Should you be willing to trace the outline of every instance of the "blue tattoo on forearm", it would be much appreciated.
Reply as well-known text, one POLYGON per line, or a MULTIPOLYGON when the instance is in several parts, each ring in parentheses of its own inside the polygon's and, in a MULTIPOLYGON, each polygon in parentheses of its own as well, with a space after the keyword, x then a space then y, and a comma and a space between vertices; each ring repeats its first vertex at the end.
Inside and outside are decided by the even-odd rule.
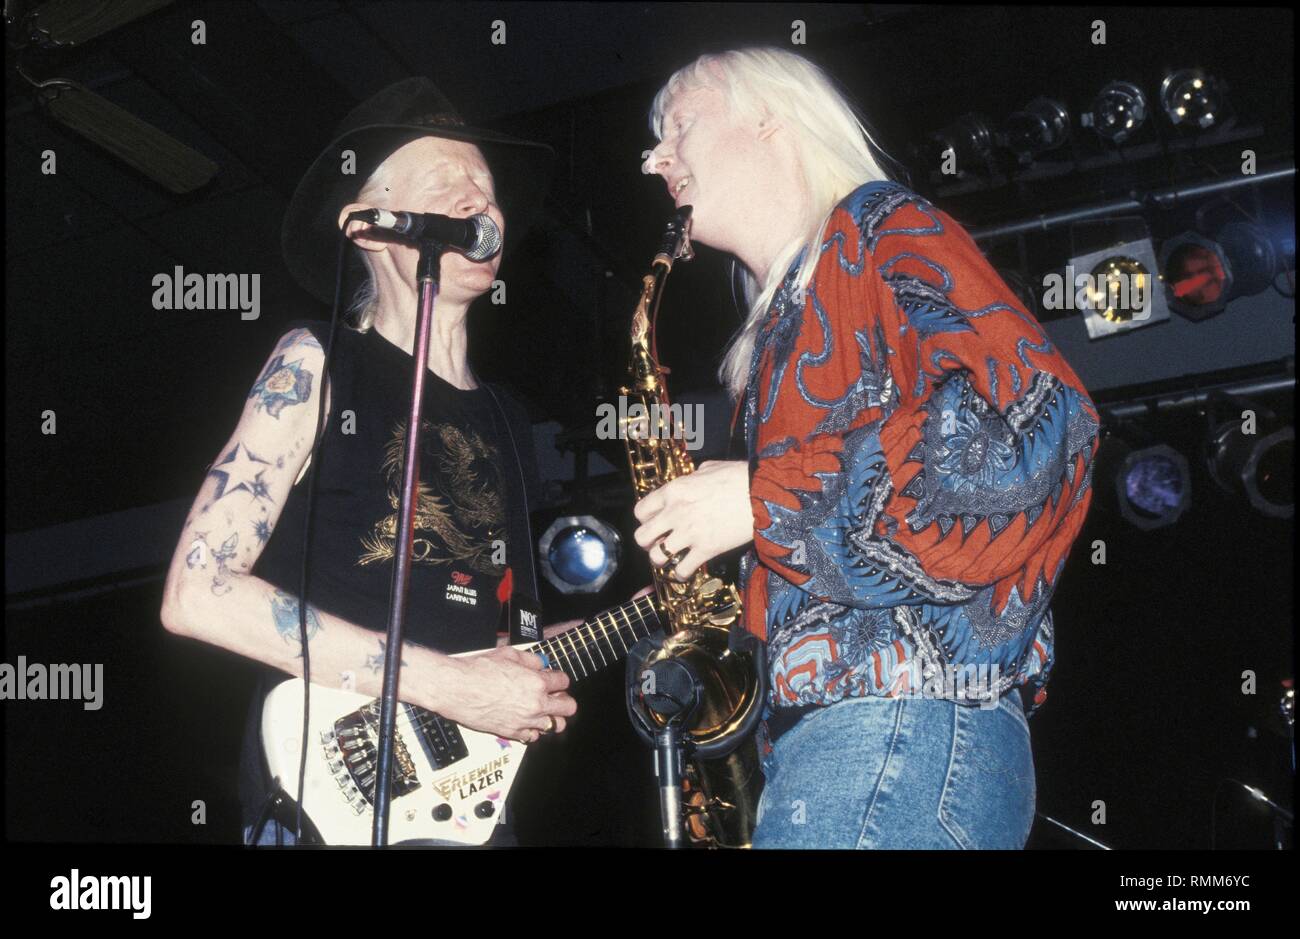
MULTIPOLYGON (((286 643, 300 643, 300 605, 297 597, 276 588, 274 599, 271 601, 274 626, 286 643)), ((309 642, 323 627, 315 609, 308 605, 306 612, 307 638, 309 642)), ((301 648, 296 657, 301 657, 301 648)))

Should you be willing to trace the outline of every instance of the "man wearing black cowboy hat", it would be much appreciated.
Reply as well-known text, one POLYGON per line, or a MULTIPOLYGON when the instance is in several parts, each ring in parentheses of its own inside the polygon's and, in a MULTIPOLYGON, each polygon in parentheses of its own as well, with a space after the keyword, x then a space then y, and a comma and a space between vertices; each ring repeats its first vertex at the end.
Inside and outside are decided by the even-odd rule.
MULTIPOLYGON (((320 393, 326 393, 326 427, 316 485, 307 619, 312 682, 378 697, 385 649, 378 635, 386 626, 416 323, 416 247, 354 220, 346 231, 368 274, 349 325, 336 336, 328 385, 321 381, 328 324, 307 321, 283 334, 254 385, 233 434, 213 461, 178 542, 166 585, 162 619, 167 629, 229 649, 270 666, 250 711, 241 766, 240 794, 247 840, 271 789, 259 748, 258 722, 264 693, 285 674, 302 675, 299 596, 307 462, 316 433, 320 393)), ((491 288, 500 259, 476 262, 450 251, 443 255, 429 350, 413 560, 400 690, 402 699, 479 731, 526 742, 560 730, 576 708, 563 672, 543 670, 538 656, 495 645, 502 606, 514 591, 536 598, 524 467, 535 468, 529 423, 521 406, 477 380, 466 358, 466 317, 470 303, 491 288), (452 659, 451 654, 488 648, 483 655, 452 659)), ((350 112, 300 183, 285 216, 282 241, 288 267, 301 285, 324 302, 333 300, 338 231, 353 210, 372 207, 466 217, 485 212, 505 231, 507 250, 543 195, 551 151, 542 145, 467 126, 430 80, 415 77, 390 86, 350 112)), ((272 843, 288 835, 271 822, 259 840, 272 843)))

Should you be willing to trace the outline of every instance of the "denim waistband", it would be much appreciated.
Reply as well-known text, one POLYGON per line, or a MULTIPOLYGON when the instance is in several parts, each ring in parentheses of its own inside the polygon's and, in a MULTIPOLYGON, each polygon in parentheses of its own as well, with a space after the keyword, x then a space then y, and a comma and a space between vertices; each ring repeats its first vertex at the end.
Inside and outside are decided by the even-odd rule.
POLYGON ((776 709, 765 721, 768 739, 771 744, 775 744, 778 739, 791 729, 805 716, 813 711, 830 705, 816 704, 808 704, 776 709))
MULTIPOLYGON (((805 704, 776 708, 765 720, 767 736, 770 744, 775 744, 778 739, 790 730, 803 718, 814 712, 839 702, 805 704)), ((1023 707, 1018 688, 1014 687, 1003 693, 1002 698, 1010 698, 1013 694, 1017 696, 1017 702, 1023 707)), ((879 696, 882 701, 889 701, 895 699, 879 696)), ((959 706, 977 707, 977 704, 963 704, 959 706)), ((854 697, 840 700, 859 700, 854 697)))

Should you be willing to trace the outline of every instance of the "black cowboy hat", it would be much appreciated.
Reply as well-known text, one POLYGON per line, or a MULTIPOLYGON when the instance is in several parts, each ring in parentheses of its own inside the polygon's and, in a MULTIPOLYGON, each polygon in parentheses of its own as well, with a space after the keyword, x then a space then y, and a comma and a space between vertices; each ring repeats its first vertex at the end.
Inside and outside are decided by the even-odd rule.
POLYGON ((339 212, 356 197, 363 183, 390 154, 425 135, 477 144, 493 175, 497 202, 505 219, 506 250, 510 249, 539 210, 547 188, 554 152, 549 146, 468 125, 432 81, 424 77, 414 77, 392 84, 353 109, 336 128, 333 141, 318 155, 298 185, 286 211, 281 233, 282 251, 290 272, 303 287, 327 304, 334 300, 339 212), (355 173, 343 174, 343 150, 355 152, 355 173))

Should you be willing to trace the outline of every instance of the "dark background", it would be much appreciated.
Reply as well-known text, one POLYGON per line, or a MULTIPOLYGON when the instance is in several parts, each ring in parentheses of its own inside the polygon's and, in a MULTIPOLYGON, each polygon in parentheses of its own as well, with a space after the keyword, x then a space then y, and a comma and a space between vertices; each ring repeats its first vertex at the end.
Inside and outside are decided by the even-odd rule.
MULTIPOLYGON (((292 283, 279 258, 279 225, 289 194, 337 120, 361 99, 407 74, 430 74, 470 120, 552 144, 559 157, 543 220, 500 272, 510 291, 504 308, 482 303, 471 318, 471 359, 484 377, 506 381, 530 404, 551 486, 534 534, 560 513, 589 509, 622 526, 629 545, 630 491, 619 477, 598 478, 623 458, 607 448, 594 486, 575 488, 572 458, 555 451, 556 429, 590 427, 595 404, 614 388, 625 365, 627 316, 670 204, 658 179, 640 174, 641 152, 654 145, 645 116, 662 80, 700 52, 759 42, 789 46, 791 20, 807 23, 807 53, 845 85, 895 156, 969 109, 1001 117, 1037 94, 1054 94, 1076 113, 1107 80, 1129 78, 1153 95, 1167 67, 1201 66, 1227 77, 1242 136, 1194 150, 990 185, 944 184, 918 173, 913 186, 972 229, 1158 186, 1234 174, 1244 145, 1276 165, 1292 165, 1293 14, 1280 9, 1018 8, 767 4, 500 4, 243 2, 174 4, 74 50, 27 52, 23 68, 37 77, 71 77, 210 156, 222 171, 204 191, 177 198, 40 114, 6 49, 6 661, 104 663, 106 707, 87 713, 75 702, 5 702, 6 833, 9 840, 230 842, 238 836, 233 776, 252 671, 239 657, 166 635, 158 621, 163 573, 191 498, 284 322, 329 314, 292 283), (179 264, 188 272, 261 272, 262 319, 244 323, 234 311, 154 311, 150 278, 179 264), (1108 22, 1106 47, 1085 41, 1095 18, 1108 22), (507 22, 506 46, 489 44, 493 18, 507 22), (58 153, 58 175, 39 173, 40 153, 58 153), (58 413, 58 435, 38 431, 44 409, 58 413), (207 22, 207 46, 189 43, 193 20, 207 22), (194 799, 208 803, 207 826, 189 822, 194 799)), ((1098 497, 1056 592, 1057 670, 1033 729, 1041 811, 1116 847, 1209 847, 1215 804, 1219 845, 1267 847, 1267 820, 1220 781, 1231 775, 1290 805, 1287 743, 1269 723, 1282 679, 1292 677, 1293 522, 1262 517, 1217 489, 1193 459, 1192 505, 1175 526, 1142 533, 1098 497), (1245 669, 1258 673, 1258 695, 1240 693, 1245 669), (1107 564, 1090 563, 1094 540, 1106 542, 1107 564), (1107 824, 1090 825, 1095 801, 1106 802, 1107 824)), ((649 755, 632 736, 621 704, 621 674, 609 673, 578 687, 580 715, 568 733, 531 750, 513 802, 525 844, 655 844, 658 830, 649 755)), ((1077 321, 1041 316, 1098 402, 1122 399, 1136 384, 1294 356, 1293 302, 1270 290, 1201 325, 1178 321, 1089 345, 1077 321)), ((710 402, 711 427, 725 426, 713 373, 738 318, 725 259, 704 248, 694 263, 676 267, 661 316, 660 349, 676 391, 710 402)), ((620 601, 649 579, 639 552, 628 551, 624 571, 598 596, 579 604, 548 595, 548 620, 592 612, 620 601)), ((1205 417, 1184 410, 1141 421, 1145 433, 1193 457, 1205 417)), ((1295 241, 1291 182, 1239 200, 1295 241)), ((1033 238, 1019 273, 1032 278, 1070 256, 1060 233, 1033 238)), ((1157 240, 1188 224, 1185 211, 1150 220, 1157 240)), ((1258 401, 1292 422, 1291 387, 1258 401)), ((1070 846, 1042 823, 1030 846, 1070 846)), ((1005 243, 985 248, 1001 269, 1010 263, 1005 243)), ((1082 131, 1069 156, 1096 157, 1082 131)), ((710 456, 721 456, 725 431, 709 433, 710 456)))

